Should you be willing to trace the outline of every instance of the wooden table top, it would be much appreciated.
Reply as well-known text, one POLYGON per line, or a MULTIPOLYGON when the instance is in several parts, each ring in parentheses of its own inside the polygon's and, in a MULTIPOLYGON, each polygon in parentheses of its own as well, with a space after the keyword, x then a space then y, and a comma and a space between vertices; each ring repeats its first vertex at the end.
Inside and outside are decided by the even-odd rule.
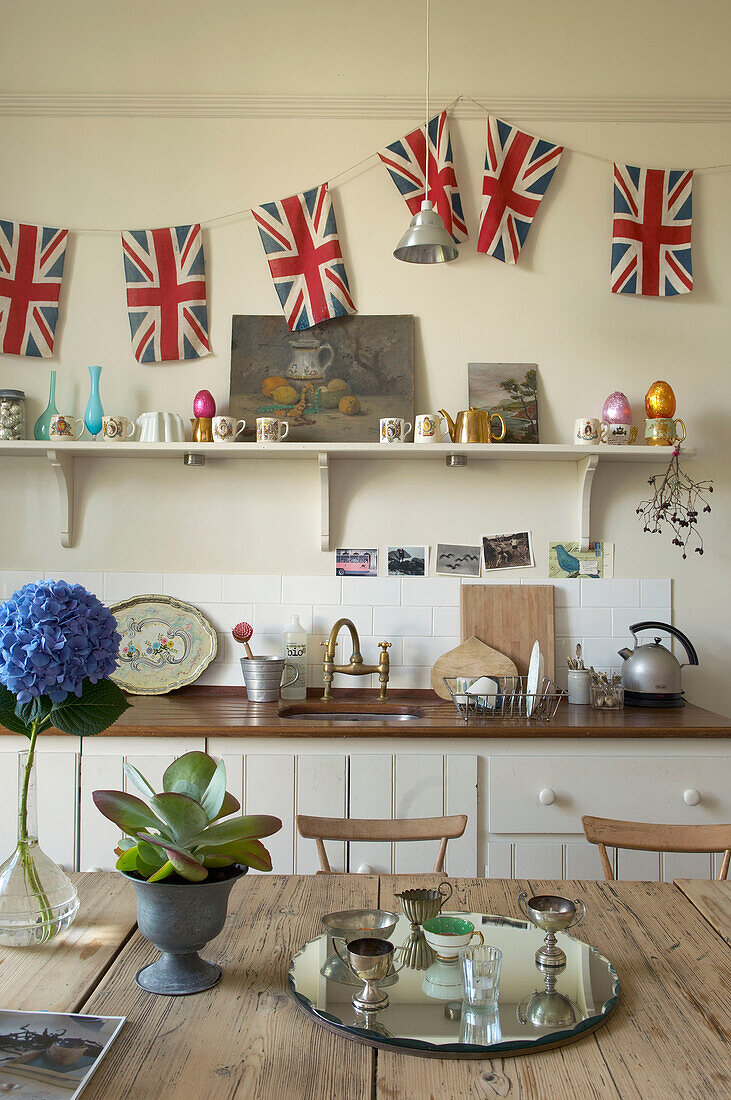
POLYGON ((322 703, 320 691, 309 695, 305 705, 322 711, 322 720, 299 720, 282 716, 293 703, 250 703, 243 688, 191 686, 162 696, 128 696, 131 706, 119 720, 98 736, 187 736, 234 737, 355 738, 359 737, 418 738, 455 737, 473 739, 498 738, 624 738, 731 737, 731 720, 690 704, 676 709, 625 708, 617 712, 597 711, 588 706, 561 704, 556 717, 548 724, 528 720, 476 719, 462 720, 451 701, 440 700, 434 692, 425 690, 389 690, 386 706, 390 709, 417 708, 421 713, 417 719, 395 723, 379 721, 377 710, 383 707, 375 690, 335 689, 332 703, 322 703), (328 720, 328 714, 344 703, 374 712, 372 721, 347 722, 328 720))
POLYGON ((134 891, 114 873, 76 875, 83 908, 66 939, 34 950, 0 949, 3 1004, 7 1007, 79 1011, 127 1017, 127 1022, 84 1093, 85 1100, 161 1100, 176 1096, 191 1100, 263 1099, 410 1100, 414 1097, 455 1098, 514 1097, 521 1100, 569 1100, 577 1097, 706 1100, 731 1094, 729 990, 731 986, 731 950, 703 909, 717 892, 713 883, 555 882, 455 879, 453 907, 520 917, 515 898, 520 889, 582 898, 588 915, 576 934, 613 960, 621 980, 620 1003, 604 1026, 569 1046, 530 1055, 479 1061, 422 1058, 372 1049, 321 1028, 295 1006, 285 987, 289 959, 305 940, 321 931, 320 916, 327 911, 359 907, 394 907, 394 893, 416 883, 410 876, 246 876, 233 889, 227 926, 203 953, 223 965, 224 979, 215 989, 192 997, 157 997, 136 987, 133 974, 157 954, 133 927, 134 891))

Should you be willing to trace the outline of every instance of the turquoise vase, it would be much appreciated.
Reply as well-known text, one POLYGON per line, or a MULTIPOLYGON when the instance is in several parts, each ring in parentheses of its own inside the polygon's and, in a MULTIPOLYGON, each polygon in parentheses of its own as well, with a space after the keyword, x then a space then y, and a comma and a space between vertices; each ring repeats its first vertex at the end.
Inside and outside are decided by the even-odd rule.
POLYGON ((47 407, 37 420, 34 427, 34 439, 48 442, 50 421, 52 416, 58 414, 58 410, 55 404, 55 394, 56 370, 50 371, 50 382, 49 397, 47 407))
POLYGON ((99 393, 99 378, 102 370, 101 366, 90 365, 88 369, 90 374, 91 386, 89 399, 86 407, 84 420, 86 428, 91 436, 95 437, 102 431, 102 420, 104 412, 99 393))

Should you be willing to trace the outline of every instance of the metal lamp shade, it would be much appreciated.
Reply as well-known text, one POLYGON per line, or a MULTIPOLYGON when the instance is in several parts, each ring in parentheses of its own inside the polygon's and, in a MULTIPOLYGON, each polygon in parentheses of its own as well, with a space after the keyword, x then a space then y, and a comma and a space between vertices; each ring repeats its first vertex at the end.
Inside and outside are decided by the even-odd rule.
POLYGON ((420 211, 413 216, 409 227, 392 254, 398 259, 406 262, 427 264, 452 261, 458 257, 458 251, 438 212, 434 210, 431 201, 424 200, 420 211))

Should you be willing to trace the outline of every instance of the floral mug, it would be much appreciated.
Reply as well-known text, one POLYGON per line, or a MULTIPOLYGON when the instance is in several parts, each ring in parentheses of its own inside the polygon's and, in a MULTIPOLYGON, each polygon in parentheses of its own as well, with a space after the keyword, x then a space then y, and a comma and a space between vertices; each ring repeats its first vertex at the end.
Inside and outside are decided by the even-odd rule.
POLYGON ((234 442, 238 435, 244 430, 247 422, 243 419, 238 420, 225 416, 217 416, 212 418, 212 427, 213 441, 216 443, 227 443, 234 442))
POLYGON ((59 440, 71 441, 78 440, 84 431, 84 423, 83 419, 63 414, 55 414, 50 418, 49 429, 49 440, 61 441, 59 440), (80 429, 76 432, 76 425, 80 425, 80 429))
POLYGON ((269 417, 261 417, 256 420, 257 443, 277 443, 283 441, 288 434, 289 429, 289 425, 288 421, 284 421, 269 417))

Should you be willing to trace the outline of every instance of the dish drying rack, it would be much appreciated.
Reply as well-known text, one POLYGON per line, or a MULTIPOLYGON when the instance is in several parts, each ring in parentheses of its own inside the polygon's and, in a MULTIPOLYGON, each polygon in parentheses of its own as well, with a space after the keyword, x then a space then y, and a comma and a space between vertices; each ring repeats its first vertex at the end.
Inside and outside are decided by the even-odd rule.
POLYGON ((555 718, 561 699, 568 697, 568 692, 560 688, 550 679, 544 677, 540 690, 534 693, 527 692, 527 676, 488 677, 499 684, 496 693, 472 694, 466 691, 457 691, 457 680, 472 679, 468 677, 444 677, 443 680, 458 711, 465 721, 472 717, 490 720, 515 720, 526 719, 548 722, 555 718))

